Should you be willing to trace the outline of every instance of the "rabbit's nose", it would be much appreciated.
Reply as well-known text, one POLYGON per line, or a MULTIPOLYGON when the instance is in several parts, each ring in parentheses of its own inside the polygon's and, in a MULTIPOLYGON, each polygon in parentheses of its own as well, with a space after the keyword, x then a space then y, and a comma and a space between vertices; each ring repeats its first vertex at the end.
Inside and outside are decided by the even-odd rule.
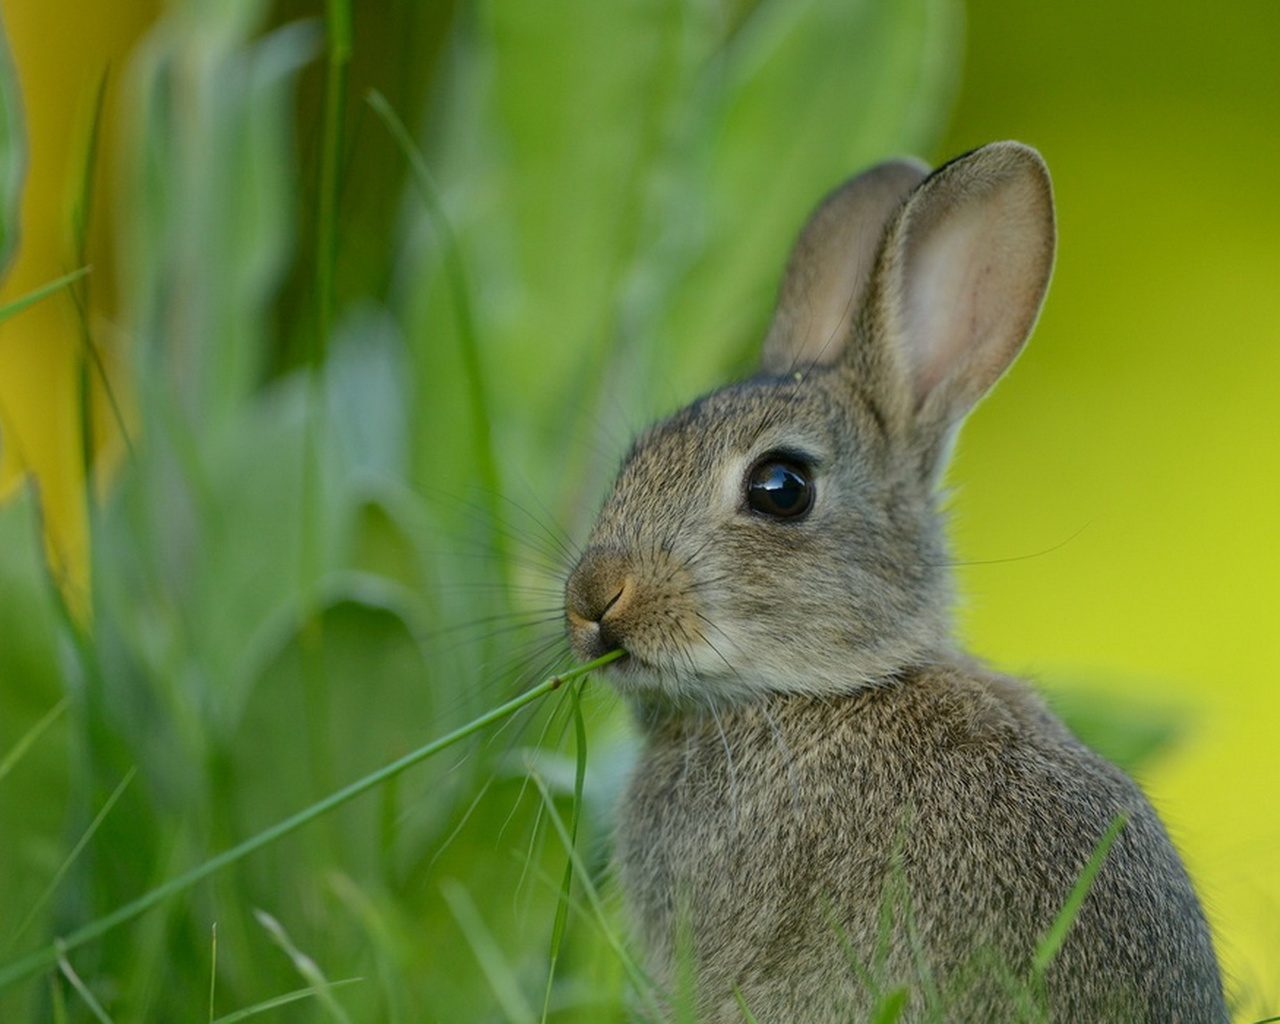
POLYGON ((579 654, 588 660, 626 646, 617 625, 631 603, 635 588, 633 579, 617 556, 589 552, 570 577, 566 587, 565 611, 570 639, 579 654))

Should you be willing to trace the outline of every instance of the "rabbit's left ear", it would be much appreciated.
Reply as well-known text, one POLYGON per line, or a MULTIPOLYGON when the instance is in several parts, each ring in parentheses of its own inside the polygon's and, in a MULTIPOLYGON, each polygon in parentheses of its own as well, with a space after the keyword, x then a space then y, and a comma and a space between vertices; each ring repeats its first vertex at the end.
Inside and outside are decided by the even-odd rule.
POLYGON ((927 443, 949 434, 1013 361, 1035 324, 1052 271, 1055 231, 1051 186, 1047 168, 1034 149, 1014 141, 989 144, 942 166, 914 190, 888 228, 869 294, 870 312, 881 336, 870 344, 888 345, 889 362, 900 370, 909 429, 927 443))
POLYGON ((913 188, 926 178, 929 168, 915 159, 899 159, 882 163, 844 182, 822 201, 803 228, 789 258, 776 309, 763 348, 761 368, 764 373, 781 375, 839 361, 852 341, 854 321, 863 306, 886 226, 913 188))

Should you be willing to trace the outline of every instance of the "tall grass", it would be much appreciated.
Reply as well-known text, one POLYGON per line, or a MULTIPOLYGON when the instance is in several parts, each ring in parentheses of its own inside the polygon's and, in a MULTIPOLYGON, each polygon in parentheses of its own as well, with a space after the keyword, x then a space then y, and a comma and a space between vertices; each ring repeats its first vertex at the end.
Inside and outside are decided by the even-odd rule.
MULTIPOLYGON (((569 753, 573 714, 555 700, 286 831, 292 815, 510 698, 558 664, 558 575, 631 428, 741 367, 758 338, 790 236, 814 198, 854 168, 895 151, 929 152, 952 85, 958 31, 952 0, 492 4, 327 6, 278 24, 265 0, 172 0, 126 69, 114 303, 124 347, 86 365, 86 398, 118 403, 129 452, 102 493, 89 494, 93 556, 82 604, 48 577, 35 488, 0 508, 0 969, 88 929, 38 974, 0 989, 0 1020, 522 1020, 621 1021, 628 973, 604 879, 608 807, 625 751, 610 701, 588 689, 583 697, 588 769, 569 753), (96 928, 156 889, 169 895, 112 931, 96 928), (557 917, 575 827, 569 912, 557 917), (392 137, 397 118, 414 127, 412 148, 392 137)), ((12 67, 0 65, 0 249, 11 245, 21 140, 12 67)), ((85 317, 92 352, 114 344, 85 317)))

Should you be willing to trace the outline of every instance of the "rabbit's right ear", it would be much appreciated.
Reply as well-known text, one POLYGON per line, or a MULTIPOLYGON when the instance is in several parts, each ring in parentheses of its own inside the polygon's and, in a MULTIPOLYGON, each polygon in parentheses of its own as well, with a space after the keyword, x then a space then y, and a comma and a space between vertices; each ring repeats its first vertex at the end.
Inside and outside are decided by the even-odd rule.
POLYGON ((896 422, 926 448, 942 455, 955 428, 1016 357, 1036 321, 1052 270, 1055 240, 1052 192, 1047 170, 1037 151, 1014 141, 986 145, 939 168, 913 192, 889 225, 869 291, 863 326, 866 333, 850 351, 848 361, 857 369, 870 366, 871 388, 896 422))
POLYGON ((863 305, 886 226, 911 192, 929 174, 927 165, 912 159, 899 159, 879 164, 840 185, 818 206, 804 227, 789 258, 776 309, 763 349, 761 365, 762 372, 779 375, 839 361, 852 339, 854 320, 863 305))

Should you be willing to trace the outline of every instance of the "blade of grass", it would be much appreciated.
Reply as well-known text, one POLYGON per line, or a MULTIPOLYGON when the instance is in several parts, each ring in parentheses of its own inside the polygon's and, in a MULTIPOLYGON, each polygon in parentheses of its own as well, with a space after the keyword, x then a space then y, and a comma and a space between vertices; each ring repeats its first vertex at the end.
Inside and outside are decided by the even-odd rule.
POLYGON ((880 1004, 870 1024, 896 1024, 905 1008, 908 998, 908 990, 901 988, 892 991, 880 1004))
MULTIPOLYGON (((234 1024, 269 1011, 320 994, 316 986, 309 986, 302 989, 291 991, 223 1016, 211 1022, 211 1024, 234 1024)), ((323 988, 330 990, 359 982, 364 979, 351 978, 327 983, 323 988)))
POLYGON ((19 228, 21 192, 26 168, 27 154, 22 107, 15 68, 2 25, 0 25, 0 272, 6 267, 17 246, 19 228))
POLYGON ((73 968, 63 953, 60 952, 57 959, 58 966, 61 972, 65 976, 94 1016, 102 1024, 113 1024, 112 1020, 73 968))
POLYGON ((68 707, 68 699, 64 697, 60 700, 43 716, 27 730, 4 758, 0 760, 0 782, 2 782, 39 738, 61 715, 68 707))
POLYGON ((342 135, 343 113, 347 97, 347 74, 352 52, 352 21, 349 0, 326 0, 325 11, 326 45, 326 63, 321 152, 316 220, 316 322, 309 362, 314 371, 323 365, 332 326, 337 245, 337 211, 342 135))
POLYGON ((54 976, 50 976, 49 980, 50 998, 50 1004, 52 1008, 52 1016, 55 1024, 66 1024, 67 1018, 65 996, 63 988, 54 976))
POLYGON ((50 945, 36 950, 0 968, 0 990, 55 965, 63 950, 73 950, 140 916, 168 898, 186 890, 223 868, 284 837, 490 725, 503 719, 570 681, 581 677, 621 656, 621 651, 615 651, 593 661, 548 678, 512 700, 350 784, 177 877, 50 945))
MULTIPOLYGON (((92 481, 91 469, 95 451, 93 382, 95 377, 106 398, 115 427, 127 451, 132 455, 132 446, 121 406, 94 338, 90 310, 90 278, 85 278, 80 287, 70 289, 76 309, 82 353, 78 373, 80 410, 81 454, 85 482, 92 481)), ((80 177, 71 212, 71 232, 77 261, 83 268, 88 266, 88 237, 93 215, 93 196, 101 150, 101 138, 109 70, 105 68, 98 82, 80 170, 80 177)))
MULTIPOLYGON (((299 563, 300 609, 312 608, 312 593, 321 571, 323 493, 320 466, 323 398, 321 381, 333 326, 334 308, 334 284, 338 247, 337 216, 343 116, 347 98, 347 74, 352 52, 351 12, 348 0, 325 0, 326 55, 320 165, 317 192, 315 274, 315 323, 309 346, 306 432, 302 458, 302 521, 299 563)), ((319 617, 308 613, 299 624, 307 696, 306 731, 313 775, 324 785, 331 785, 329 770, 335 759, 326 741, 328 734, 329 706, 323 634, 319 617)))
POLYGON ((58 278, 16 299, 0 308, 0 322, 6 320, 59 290, 73 283, 88 274, 92 268, 84 266, 58 278))
MULTIPOLYGON (((76 310, 82 353, 76 368, 79 409, 80 455, 85 482, 91 481, 91 469, 94 447, 94 425, 92 380, 94 370, 106 384, 106 377, 93 342, 89 313, 89 279, 84 279, 79 287, 71 289, 71 298, 76 310)), ((105 68, 99 79, 80 168, 80 179, 71 204, 71 235, 78 265, 88 265, 87 252, 88 231, 93 209, 93 187, 96 173, 107 79, 105 68)))
POLYGON ((491 402, 479 352, 479 342, 461 250, 439 197, 432 175, 407 129, 384 95, 372 89, 367 95, 367 102, 382 120, 406 159, 420 197, 442 242, 442 257, 457 320, 460 351, 464 367, 472 417, 472 433, 476 446, 476 471, 489 526, 489 543, 499 566, 510 566, 506 537, 498 527, 502 521, 499 505, 501 491, 497 462, 491 435, 491 402))
POLYGON ((88 234, 93 212, 93 194, 101 146, 101 137, 106 94, 110 73, 109 68, 104 68, 98 80, 88 130, 84 140, 84 157, 80 166, 80 176, 71 207, 71 235, 78 262, 83 265, 88 263, 87 254, 88 234))
POLYGON ((276 944, 289 958, 297 971, 315 989, 318 998, 330 1016, 344 1024, 351 1024, 349 1016, 332 996, 330 984, 314 959, 305 953, 296 945, 278 920, 264 910, 256 909, 254 915, 276 944))
POLYGON ((217 925, 216 920, 212 925, 211 948, 210 982, 209 991, 209 1010, 208 1017, 210 1024, 212 1024, 214 1017, 217 971, 217 925))
MULTIPOLYGON (((569 831, 569 840, 575 849, 581 816, 587 756, 587 741, 585 723, 581 707, 581 683, 571 688, 571 711, 574 723, 576 757, 573 808, 569 831)), ((574 869, 574 858, 567 858, 560 896, 553 925, 547 982, 541 1018, 542 1024, 546 1024, 548 1016, 559 954, 567 921, 572 889, 574 869)))
POLYGON ((1085 866, 1059 914, 1038 946, 1032 967, 1035 975, 1042 975, 1057 953, 1092 884, 1097 873, 1105 859, 1112 844, 1128 821, 1128 815, 1123 813, 1116 816, 1106 829, 1085 866))
POLYGON ((757 1020, 751 1012, 746 1003, 738 987, 735 984, 734 989, 735 1002, 737 1002, 746 1024, 758 1024, 757 1020))
POLYGON ((126 774, 107 799, 84 833, 77 842, 17 928, 10 936, 6 948, 7 953, 29 926, 41 909, 57 889, 66 874, 96 833, 137 773, 137 767, 132 767, 126 774))
POLYGON ((444 879, 440 885, 440 890, 482 970, 506 1018, 513 1024, 534 1024, 535 1015, 522 994, 503 953, 487 927, 468 891, 455 879, 444 879))
POLYGON ((361 942, 383 999, 383 1016, 379 1018, 379 1024, 400 1024, 417 1018, 400 988, 405 975, 415 970, 411 963, 420 921, 412 912, 402 914, 398 893, 371 892, 342 870, 330 874, 327 880, 330 890, 358 925, 357 941, 361 942))
POLYGON ((697 969, 696 948, 693 925, 693 908, 687 899, 681 899, 676 903, 674 957, 674 989, 671 1002, 674 1011, 673 1024, 699 1024, 697 1009, 697 969))
POLYGON ((571 843, 568 829, 554 804, 554 800, 543 779, 535 773, 532 777, 546 807, 548 815, 574 865, 581 886, 601 933, 617 957, 632 984, 654 1019, 660 1019, 664 1016, 654 996, 655 985, 634 960, 617 934, 609 925, 603 900, 585 868, 577 851, 571 843))

